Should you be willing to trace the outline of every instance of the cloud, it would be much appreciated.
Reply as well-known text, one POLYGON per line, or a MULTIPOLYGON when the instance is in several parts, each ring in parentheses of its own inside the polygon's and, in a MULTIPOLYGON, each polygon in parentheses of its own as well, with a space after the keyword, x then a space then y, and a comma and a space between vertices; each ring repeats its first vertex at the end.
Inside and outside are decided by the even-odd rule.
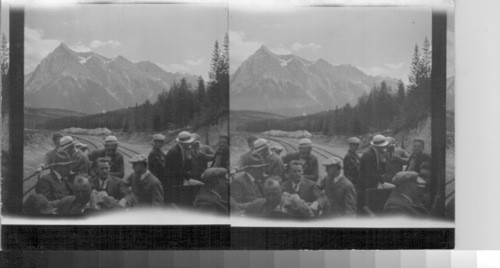
POLYGON ((322 46, 318 44, 312 43, 307 44, 303 44, 298 42, 296 42, 291 45, 291 49, 294 51, 306 50, 306 49, 314 51, 316 51, 322 48, 322 46))
POLYGON ((103 47, 107 47, 116 48, 122 46, 122 45, 120 42, 112 40, 104 41, 96 40, 94 40, 90 42, 90 47, 94 49, 103 47))
POLYGON ((42 30, 25 27, 25 72, 28 73, 34 70, 39 63, 44 58, 58 46, 61 42, 60 40, 44 38, 44 33, 42 30))
POLYGON ((79 42, 75 45, 69 46, 69 48, 76 52, 88 52, 92 50, 88 47, 89 46, 84 45, 81 41, 79 42))
POLYGON ((193 60, 185 60, 185 63, 190 66, 197 66, 201 64, 205 61, 205 58, 199 58, 201 59, 193 60))
POLYGON ((405 65, 405 63, 403 62, 399 62, 401 63, 386 63, 385 66, 392 69, 400 69, 404 67, 405 65))
POLYGON ((281 45, 277 45, 279 46, 269 48, 272 52, 277 54, 282 55, 290 54, 293 52, 289 49, 284 47, 280 44, 281 45))
POLYGON ((176 73, 177 72, 185 72, 189 70, 193 67, 197 66, 201 64, 205 61, 205 58, 199 58, 201 59, 191 60, 185 60, 181 63, 162 64, 158 64, 161 68, 168 72, 176 73))
POLYGON ((379 67, 365 67, 359 66, 357 67, 365 73, 372 76, 387 76, 389 75, 389 71, 387 69, 379 67))
POLYGON ((236 70, 240 66, 242 62, 246 59, 260 47, 262 43, 254 41, 250 41, 246 40, 246 33, 239 31, 229 31, 230 45, 231 46, 230 65, 232 70, 236 70))

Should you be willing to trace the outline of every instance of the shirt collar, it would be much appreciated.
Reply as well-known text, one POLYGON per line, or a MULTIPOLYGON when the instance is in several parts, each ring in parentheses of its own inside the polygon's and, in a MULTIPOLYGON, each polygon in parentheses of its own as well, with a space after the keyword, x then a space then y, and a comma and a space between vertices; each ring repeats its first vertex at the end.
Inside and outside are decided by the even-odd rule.
POLYGON ((62 179, 62 177, 57 171, 53 170, 53 172, 58 180, 61 181, 62 179))
POLYGON ((140 180, 143 181, 149 174, 150 173, 149 170, 145 170, 147 171, 145 172, 140 176, 140 180))
POLYGON ((254 183, 255 183, 256 179, 249 173, 248 172, 246 173, 248 177, 249 177, 251 182, 254 183))

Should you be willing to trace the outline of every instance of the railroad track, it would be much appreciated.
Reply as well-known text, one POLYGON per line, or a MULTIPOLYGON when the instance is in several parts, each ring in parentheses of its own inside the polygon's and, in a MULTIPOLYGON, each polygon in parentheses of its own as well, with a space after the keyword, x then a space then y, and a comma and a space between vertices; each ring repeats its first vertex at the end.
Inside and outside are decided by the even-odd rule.
MULTIPOLYGON (((95 144, 104 142, 96 138, 92 138, 87 136, 76 135, 72 135, 72 136, 81 141, 89 144, 96 148, 94 149, 98 149, 101 148, 95 144)), ((120 144, 117 149, 117 151, 130 158, 131 158, 135 155, 140 153, 136 151, 120 144)))

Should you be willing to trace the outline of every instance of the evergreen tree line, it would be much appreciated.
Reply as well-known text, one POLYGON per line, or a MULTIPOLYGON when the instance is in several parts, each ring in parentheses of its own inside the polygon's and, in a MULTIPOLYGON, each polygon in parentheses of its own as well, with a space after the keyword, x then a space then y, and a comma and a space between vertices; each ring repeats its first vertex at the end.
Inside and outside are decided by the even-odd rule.
POLYGON ((274 129, 286 131, 307 130, 313 132, 318 132, 328 135, 358 135, 377 132, 388 129, 397 129, 416 126, 418 121, 430 114, 431 104, 431 46, 426 36, 421 50, 417 43, 414 49, 409 77, 409 83, 407 87, 400 80, 397 89, 390 87, 385 81, 373 86, 370 92, 360 97, 355 105, 347 104, 343 107, 314 114, 283 119, 270 119, 250 122, 238 129, 241 131, 260 132, 274 129))
POLYGON ((105 127, 111 129, 121 129, 126 132, 134 132, 150 130, 157 131, 182 128, 188 126, 196 128, 209 124, 214 124, 220 116, 227 115, 229 102, 229 38, 226 33, 221 49, 217 40, 214 46, 209 74, 209 80, 206 84, 201 76, 196 85, 189 84, 184 78, 170 86, 169 90, 161 93, 154 102, 147 100, 142 104, 127 108, 100 114, 96 114, 82 117, 67 117, 54 119, 43 123, 37 126, 48 129, 61 129, 70 127, 91 128, 105 127))

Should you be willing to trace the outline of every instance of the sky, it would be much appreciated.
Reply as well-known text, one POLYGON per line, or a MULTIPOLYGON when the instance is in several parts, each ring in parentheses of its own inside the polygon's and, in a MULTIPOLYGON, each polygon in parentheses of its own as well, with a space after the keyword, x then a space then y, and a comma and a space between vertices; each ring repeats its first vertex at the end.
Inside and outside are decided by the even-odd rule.
POLYGON ((207 78, 215 40, 222 42, 225 34, 228 30, 228 12, 227 6, 217 5, 206 6, 202 5, 118 5, 76 5, 54 8, 27 8, 25 16, 25 74, 33 71, 43 58, 52 51, 62 42, 66 43, 70 48, 76 51, 93 51, 106 57, 114 58, 120 55, 134 62, 147 60, 155 63, 167 71, 174 72, 189 73, 207 78))
POLYGON ((229 23, 231 47, 231 69, 233 74, 244 60, 262 45, 266 45, 272 51, 278 54, 287 54, 292 53, 309 60, 323 59, 334 65, 345 64, 352 64, 368 74, 388 76, 402 80, 407 84, 410 65, 415 44, 422 46, 425 36, 431 41, 432 34, 431 8, 375 7, 295 7, 285 9, 264 11, 256 9, 252 10, 230 9, 229 23))

